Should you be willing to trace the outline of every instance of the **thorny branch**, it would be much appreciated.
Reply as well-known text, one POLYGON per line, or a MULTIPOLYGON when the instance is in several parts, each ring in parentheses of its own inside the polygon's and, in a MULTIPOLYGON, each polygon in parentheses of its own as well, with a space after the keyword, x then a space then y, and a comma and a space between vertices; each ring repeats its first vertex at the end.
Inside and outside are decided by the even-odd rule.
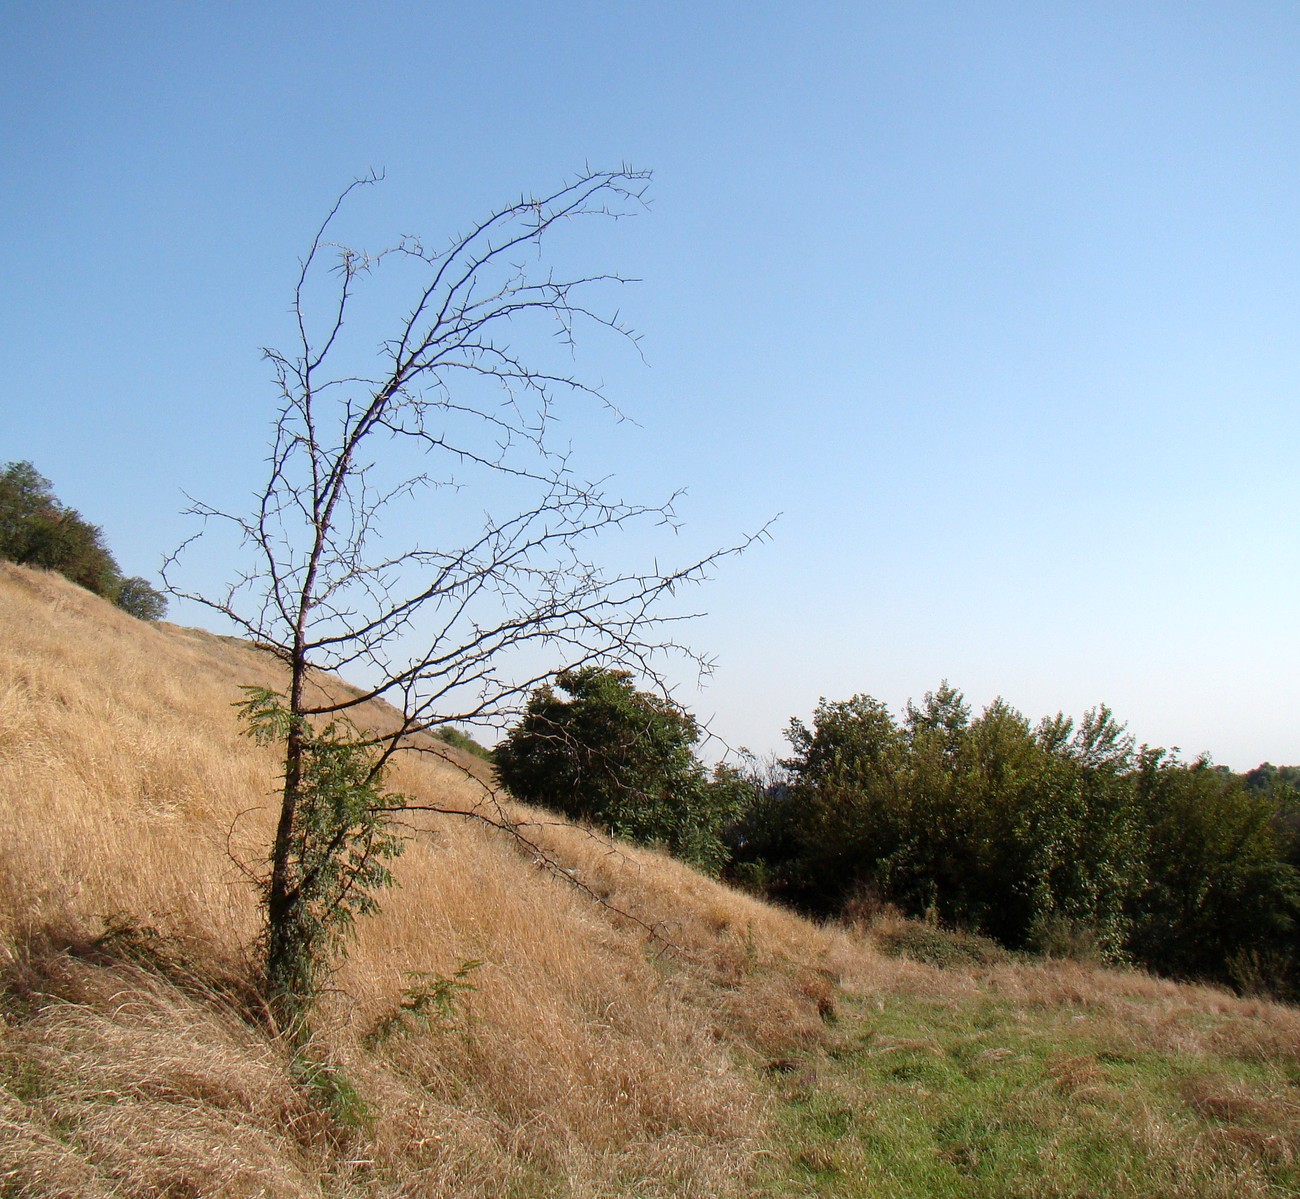
POLYGON ((552 427, 570 402, 593 401, 623 419, 601 388, 572 369, 579 332, 606 333, 638 350, 636 334, 606 302, 610 290, 630 280, 603 271, 562 274, 544 263, 543 248, 560 228, 593 217, 620 219, 644 208, 649 173, 624 168, 588 171, 543 197, 520 197, 435 251, 411 235, 373 254, 333 241, 334 226, 352 197, 381 180, 374 172, 347 186, 317 230, 297 274, 293 305, 296 345, 292 352, 264 349, 279 396, 265 479, 248 513, 193 500, 189 511, 203 526, 166 561, 162 577, 171 593, 205 606, 286 665, 289 675, 283 795, 267 890, 268 922, 289 921, 304 881, 294 848, 313 720, 328 721, 372 700, 387 702, 397 714, 393 726, 368 738, 375 778, 395 753, 442 725, 502 727, 538 684, 558 671, 593 664, 631 667, 663 689, 663 656, 677 654, 707 674, 712 664, 675 637, 676 625, 694 615, 669 606, 683 587, 703 581, 718 563, 766 536, 767 529, 667 570, 603 567, 599 550, 606 539, 644 524, 678 528, 674 494, 662 503, 631 504, 573 473, 567 448, 553 444, 552 427), (240 565, 225 590, 211 595, 179 583, 179 564, 201 535, 231 533, 240 565), (388 269, 411 290, 394 332, 375 343, 362 300, 388 269), (340 699, 313 681, 315 672, 351 671, 362 690, 340 699))

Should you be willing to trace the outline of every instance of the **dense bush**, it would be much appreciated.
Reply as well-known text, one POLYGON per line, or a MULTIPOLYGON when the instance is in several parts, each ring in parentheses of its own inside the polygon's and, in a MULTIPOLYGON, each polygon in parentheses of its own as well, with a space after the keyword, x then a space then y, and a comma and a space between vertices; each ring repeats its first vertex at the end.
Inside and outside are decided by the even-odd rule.
POLYGON ((727 858, 722 834, 751 797, 751 785, 740 773, 721 766, 710 775, 693 751, 700 734, 695 718, 671 701, 636 688, 629 672, 589 667, 558 674, 555 687, 540 686, 529 699, 524 715, 492 755, 500 782, 519 799, 552 808, 573 819, 590 822, 611 833, 643 843, 656 843, 710 873, 718 873, 727 858))
POLYGON ((133 576, 122 580, 114 598, 118 606, 131 615, 145 621, 160 621, 165 614, 167 605, 166 598, 141 577, 133 576))
POLYGON ((9 462, 0 474, 0 557, 17 563, 57 571, 83 587, 114 602, 136 618, 153 621, 161 619, 166 609, 166 598, 141 577, 125 578, 104 541, 102 530, 86 521, 78 512, 61 504, 54 494, 51 485, 30 462, 9 462))
POLYGON ((1241 778, 1215 769, 1202 759, 1187 766, 1159 751, 1145 751, 1134 776, 1136 805, 1143 815, 1146 866, 1142 886, 1132 897, 1133 929, 1131 944, 1136 957, 1160 970, 1177 975, 1233 979, 1234 963, 1243 957, 1276 963, 1274 982, 1284 989, 1297 958, 1296 932, 1300 925, 1300 875, 1286 859, 1286 837, 1269 793, 1249 791, 1241 778))
POLYGON ((739 881, 819 915, 841 915, 868 896, 910 915, 990 935, 1007 947, 1130 957, 1174 975, 1240 981, 1241 961, 1283 991, 1294 972, 1300 899, 1294 793, 1279 781, 1262 788, 1200 760, 1190 764, 1135 743, 1105 706, 1090 712, 1078 723, 1057 714, 1034 725, 999 699, 974 718, 960 693, 945 684, 918 705, 908 703, 900 721, 869 695, 817 706, 811 729, 797 719, 788 726, 793 753, 733 831, 731 875, 739 881))

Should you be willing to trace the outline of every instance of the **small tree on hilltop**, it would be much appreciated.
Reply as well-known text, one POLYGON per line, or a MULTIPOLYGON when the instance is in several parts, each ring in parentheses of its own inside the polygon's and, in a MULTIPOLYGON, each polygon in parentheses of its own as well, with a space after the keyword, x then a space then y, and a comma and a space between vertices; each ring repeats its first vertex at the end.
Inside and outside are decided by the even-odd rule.
POLYGON ((284 763, 278 822, 264 881, 266 978, 272 1009, 283 1019, 298 1020, 312 1000, 331 938, 389 877, 375 861, 396 851, 386 821, 410 803, 379 786, 392 755, 405 747, 439 754, 446 742, 417 736, 447 726, 501 725, 522 708, 524 696, 556 667, 625 661, 652 672, 660 651, 677 648, 663 601, 734 549, 717 551, 675 570, 604 570, 595 559, 601 537, 644 522, 674 523, 672 504, 630 504, 573 474, 566 452, 552 445, 551 424, 566 401, 606 404, 600 390, 573 374, 571 352, 579 330, 636 340, 605 303, 618 275, 554 272, 541 259, 559 229, 583 218, 625 216, 641 208, 648 175, 624 169, 586 173, 550 194, 509 204, 437 250, 411 237, 370 255, 329 240, 344 200, 378 178, 358 180, 342 194, 310 245, 294 289, 295 345, 291 352, 267 350, 280 397, 265 482, 246 516, 197 502, 192 509, 210 530, 227 529, 246 555, 243 568, 223 595, 175 592, 215 610, 282 660, 289 676, 282 696, 251 691, 244 711, 252 732, 279 745, 284 763), (368 327, 357 306, 369 280, 383 270, 408 291, 384 341, 347 336, 368 327), (391 730, 362 736, 347 721, 361 704, 382 698, 397 710, 391 730), (316 671, 351 671, 363 685, 354 696, 333 699, 316 681, 316 671))
POLYGON ((129 614, 139 619, 151 622, 161 621, 166 612, 166 598, 161 594, 143 577, 133 576, 122 580, 118 587, 115 601, 119 607, 129 614))

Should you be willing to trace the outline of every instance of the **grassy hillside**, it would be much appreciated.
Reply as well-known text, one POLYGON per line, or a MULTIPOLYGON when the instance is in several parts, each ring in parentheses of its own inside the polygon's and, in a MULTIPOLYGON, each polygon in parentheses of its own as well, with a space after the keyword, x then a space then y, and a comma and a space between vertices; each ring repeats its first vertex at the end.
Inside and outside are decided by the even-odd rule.
MULTIPOLYGON (((303 1053, 267 1032, 260 1020, 248 950, 258 930, 255 896, 239 864, 256 864, 269 843, 276 763, 239 734, 231 706, 242 683, 276 684, 275 664, 241 643, 174 626, 142 624, 61 578, 2 565, 0 571, 0 1195, 446 1196, 1035 1195, 1280 1195, 1300 1186, 1300 1022, 1296 1010, 1062 962, 1034 965, 961 952, 960 944, 887 924, 855 932, 822 929, 715 884, 656 854, 611 845, 539 813, 520 813, 548 854, 611 906, 560 880, 502 835, 456 817, 417 818, 382 915, 365 922, 303 1053), (927 959, 937 942, 952 960, 941 966, 886 955, 887 945, 927 959), (419 993, 437 998, 421 1021, 406 1008, 419 993)), ((397 789, 468 810, 486 799, 469 758, 404 762, 393 781, 397 789)))

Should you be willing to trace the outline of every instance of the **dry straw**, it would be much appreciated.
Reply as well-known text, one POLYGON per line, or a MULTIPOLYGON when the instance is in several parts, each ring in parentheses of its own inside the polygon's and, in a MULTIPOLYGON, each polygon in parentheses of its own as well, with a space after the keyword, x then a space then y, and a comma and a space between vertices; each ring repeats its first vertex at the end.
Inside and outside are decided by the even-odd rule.
MULTIPOLYGON (((275 662, 239 642, 173 626, 142 624, 58 577, 2 565, 0 650, 0 929, 10 998, 4 1045, 4 1171, 17 1193, 295 1195, 328 1193, 493 1196, 511 1193, 722 1195, 744 1192, 767 1128, 767 1109, 747 1062, 822 1037, 834 982, 858 956, 847 940, 712 883, 653 853, 619 847, 539 813, 513 810, 548 856, 584 888, 568 885, 507 837, 457 817, 413 816, 410 842, 380 916, 366 921, 323 1006, 306 1061, 260 1029, 248 1001, 254 976, 249 951, 259 927, 255 893, 239 866, 257 867, 269 843, 276 762, 239 733, 232 706, 242 684, 276 685, 275 662), (396 1019, 411 988, 450 978, 468 961, 480 961, 436 1020, 396 1019)), ((469 809, 485 796, 465 768, 423 756, 402 764, 394 785, 428 803, 469 809)))

